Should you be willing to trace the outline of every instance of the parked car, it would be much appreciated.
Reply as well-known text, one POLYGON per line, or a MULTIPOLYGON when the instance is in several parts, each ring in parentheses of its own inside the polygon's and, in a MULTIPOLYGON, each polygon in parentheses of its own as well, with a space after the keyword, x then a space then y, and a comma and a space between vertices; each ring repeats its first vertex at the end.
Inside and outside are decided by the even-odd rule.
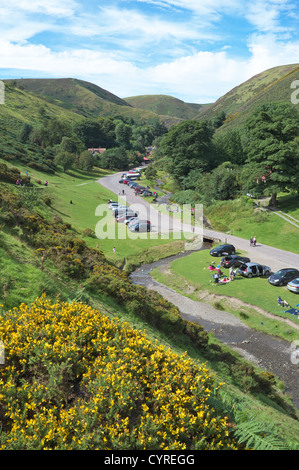
POLYGON ((299 278, 296 278, 294 279, 287 284, 287 289, 291 291, 291 292, 298 293, 299 293, 299 278))
POLYGON ((254 277, 263 276, 269 276, 271 272, 271 268, 267 266, 252 262, 247 262, 249 263, 245 263, 239 267, 238 271, 242 276, 250 278, 254 277))
POLYGON ((284 268, 269 276, 268 281, 271 285, 275 285, 280 286, 286 285, 291 281, 296 278, 299 278, 299 270, 298 270, 294 268, 284 268))
POLYGON ((152 192, 146 189, 142 191, 141 194, 143 197, 146 197, 154 195, 152 193, 152 192))
POLYGON ((119 205, 116 205, 112 206, 112 212, 114 216, 115 214, 115 212, 120 212, 125 210, 128 209, 128 206, 117 204, 119 205))
POLYGON ((136 222, 140 219, 138 217, 134 217, 131 216, 127 217, 124 221, 124 222, 127 226, 130 223, 136 222))
POLYGON ((119 206, 119 203, 117 202, 112 201, 108 203, 108 207, 109 209, 113 209, 115 207, 119 206))
POLYGON ((128 223, 128 227, 130 228, 140 222, 145 223, 151 224, 150 223, 150 221, 148 220, 143 219, 139 219, 137 216, 136 218, 132 219, 133 220, 128 223))
POLYGON ((232 254, 235 254, 235 248, 233 245, 229 244, 223 244, 211 249, 210 251, 210 255, 215 256, 224 256, 232 254))
POLYGON ((135 212, 131 211, 126 211, 125 213, 121 213, 120 215, 116 217, 116 221, 121 223, 126 222, 124 221, 130 217, 133 218, 133 217, 137 217, 137 214, 135 212))
POLYGON ((228 255, 230 256, 225 256, 221 261, 221 265, 225 268, 229 268, 232 266, 238 267, 245 263, 252 261, 249 258, 241 256, 235 255, 228 255))
POLYGON ((115 218, 120 217, 120 216, 129 214, 133 216, 138 216, 138 214, 137 212, 133 212, 130 208, 126 207, 127 208, 117 209, 113 212, 115 218))
POLYGON ((138 232, 149 232, 151 229, 151 225, 149 221, 144 221, 140 220, 135 224, 130 224, 129 228, 131 231, 138 232))

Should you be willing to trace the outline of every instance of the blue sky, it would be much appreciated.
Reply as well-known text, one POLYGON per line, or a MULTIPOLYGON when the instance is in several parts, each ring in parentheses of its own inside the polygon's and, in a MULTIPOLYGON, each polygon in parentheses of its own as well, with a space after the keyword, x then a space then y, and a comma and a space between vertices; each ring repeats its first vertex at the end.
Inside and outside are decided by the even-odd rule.
POLYGON ((213 102, 231 89, 258 73, 275 66, 299 62, 298 13, 298 0, 97 0, 4 0, 0 0, 0 78, 52 78, 71 77, 90 81, 122 98, 145 94, 169 94, 187 102, 204 103, 213 102))

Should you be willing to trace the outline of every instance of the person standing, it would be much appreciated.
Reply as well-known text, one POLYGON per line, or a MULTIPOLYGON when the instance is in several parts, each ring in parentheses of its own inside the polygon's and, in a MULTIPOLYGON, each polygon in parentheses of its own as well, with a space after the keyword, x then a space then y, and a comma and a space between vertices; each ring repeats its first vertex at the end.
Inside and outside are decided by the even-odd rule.
POLYGON ((253 240, 253 246, 256 246, 256 238, 254 235, 253 240))

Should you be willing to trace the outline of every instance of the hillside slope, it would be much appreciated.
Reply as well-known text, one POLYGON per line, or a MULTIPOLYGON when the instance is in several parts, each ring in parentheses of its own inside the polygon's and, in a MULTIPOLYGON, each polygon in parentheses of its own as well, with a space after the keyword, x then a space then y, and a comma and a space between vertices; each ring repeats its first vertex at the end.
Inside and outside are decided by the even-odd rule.
POLYGON ((222 127, 222 130, 229 126, 240 127, 252 111, 260 105, 270 102, 290 102, 292 90, 290 87, 292 82, 299 78, 299 64, 289 64, 291 65, 280 66, 269 69, 253 77, 245 82, 234 88, 210 106, 202 110, 194 119, 200 120, 211 119, 223 112, 226 114, 226 121, 222 127))
POLYGON ((29 92, 36 97, 42 98, 46 102, 62 109, 71 111, 81 116, 90 118, 97 117, 110 117, 121 116, 136 119, 140 119, 145 121, 151 118, 158 118, 157 114, 150 111, 135 108, 125 101, 113 94, 92 83, 72 78, 67 78, 63 79, 30 79, 2 80, 7 84, 25 92, 29 92))
POLYGON ((134 107, 143 109, 148 110, 160 115, 174 116, 181 119, 191 119, 196 116, 201 109, 210 105, 191 103, 186 103, 183 101, 174 97, 166 95, 139 95, 141 96, 136 96, 125 98, 125 101, 134 107))

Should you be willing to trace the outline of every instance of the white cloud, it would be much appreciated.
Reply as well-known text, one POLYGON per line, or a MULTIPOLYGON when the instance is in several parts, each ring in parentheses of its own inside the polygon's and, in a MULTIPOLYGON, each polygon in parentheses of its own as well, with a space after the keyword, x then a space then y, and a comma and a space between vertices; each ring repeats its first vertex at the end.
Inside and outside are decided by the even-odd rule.
POLYGON ((73 0, 8 0, 0 0, 0 8, 1 18, 3 19, 2 15, 6 15, 10 14, 14 15, 17 12, 22 12, 27 14, 36 13, 60 17, 64 18, 73 15, 79 5, 73 0))
POLYGON ((267 32, 278 33, 289 30, 288 28, 281 25, 281 17, 282 13, 292 11, 293 5, 287 0, 252 0, 248 5, 247 11, 245 12, 245 16, 252 25, 254 25, 257 30, 261 32, 267 32))
POLYGON ((72 0, 49 1, 37 0, 25 0, 5 2, 0 0, 1 33, 0 38, 0 68, 16 69, 54 77, 73 77, 91 81, 121 97, 143 94, 169 94, 190 102, 211 102, 252 76, 276 65, 299 62, 299 43, 291 39, 292 30, 280 25, 281 13, 293 14, 291 0, 254 0, 250 3, 246 0, 152 0, 135 2, 136 9, 119 8, 119 2, 97 8, 92 16, 91 10, 84 12, 80 4, 72 0), (219 22, 219 35, 211 25, 220 20, 220 15, 227 12, 226 27, 229 16, 246 17, 254 26, 248 38, 239 37, 247 47, 245 58, 234 55, 234 46, 218 37, 235 31, 222 30, 219 22), (162 8, 189 9, 189 15, 160 15, 158 9, 150 16, 149 10, 139 11, 136 7, 137 3, 150 3, 162 8), (34 44, 31 38, 42 32, 46 32, 43 44, 34 44), (61 43, 55 44, 52 32, 58 33, 61 43), (49 35, 56 50, 45 41, 49 35), (241 16, 241 8, 247 6, 241 16), (67 21, 61 21, 64 13, 67 21), (62 38, 65 33, 66 46, 62 38), (213 46, 209 51, 209 41, 213 46))
POLYGON ((282 42, 277 39, 274 34, 270 33, 269 34, 259 35, 254 35, 250 38, 248 46, 252 56, 248 62, 247 69, 251 71, 253 75, 269 68, 277 66, 295 63, 299 63, 299 40, 295 41, 291 40, 282 42))

